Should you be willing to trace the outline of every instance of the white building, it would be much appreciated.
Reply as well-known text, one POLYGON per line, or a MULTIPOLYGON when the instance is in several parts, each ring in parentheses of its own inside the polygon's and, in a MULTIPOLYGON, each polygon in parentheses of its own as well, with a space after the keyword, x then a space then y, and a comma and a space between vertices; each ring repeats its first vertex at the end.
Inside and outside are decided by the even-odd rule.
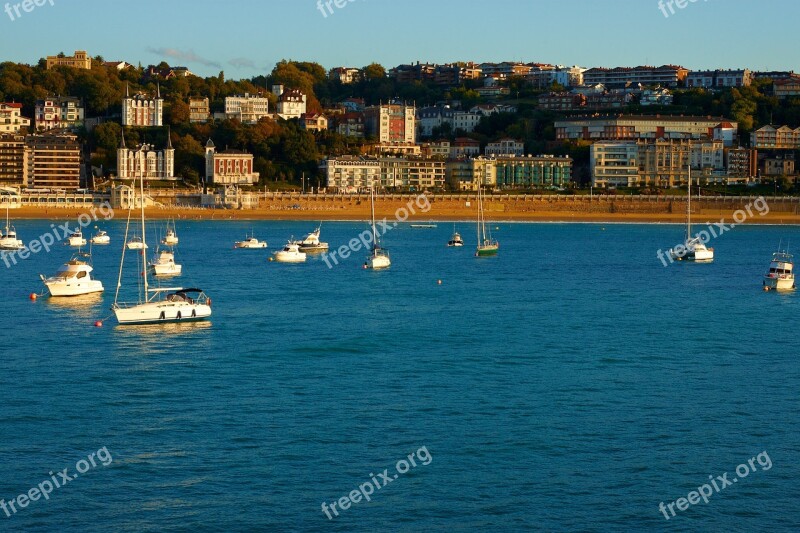
POLYGON ((524 156, 524 143, 510 138, 506 138, 493 143, 488 143, 485 149, 485 156, 513 156, 520 157, 524 156))
POLYGON ((30 127, 31 123, 30 119, 21 116, 22 104, 14 103, 4 103, 0 102, 0 134, 15 134, 20 133, 21 129, 30 127))
POLYGON ((281 85, 274 85, 272 91, 278 98, 278 104, 277 115, 286 120, 297 118, 298 119, 307 112, 307 97, 302 91, 295 89, 286 89, 281 85))
POLYGON ((135 149, 127 149, 123 135, 120 145, 117 151, 117 179, 126 180, 138 179, 142 177, 146 180, 177 180, 174 174, 175 156, 175 151, 172 146, 170 138, 168 134, 167 146, 162 150, 157 150, 153 145, 145 144, 139 146, 135 149))
POLYGON ((161 97, 160 92, 160 86, 154 99, 140 93, 131 97, 129 92, 129 88, 126 88, 126 95, 122 103, 122 126, 145 127, 158 127, 163 126, 163 107, 164 101, 161 97))
POLYGON ((228 119, 237 119, 244 124, 255 124, 262 118, 269 117, 269 98, 246 93, 243 96, 239 95, 225 98, 225 113, 228 119))

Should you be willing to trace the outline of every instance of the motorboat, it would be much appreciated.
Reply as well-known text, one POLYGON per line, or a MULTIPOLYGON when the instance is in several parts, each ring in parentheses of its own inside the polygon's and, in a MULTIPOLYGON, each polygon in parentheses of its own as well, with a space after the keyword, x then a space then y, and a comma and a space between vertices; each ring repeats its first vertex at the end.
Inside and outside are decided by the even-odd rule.
POLYGON ((275 253, 274 256, 275 261, 283 263, 300 263, 305 262, 307 258, 307 254, 301 251, 298 243, 290 240, 284 247, 283 249, 275 253))
POLYGON ((179 244, 179 239, 176 233, 175 225, 173 220, 171 228, 168 224, 165 236, 161 241, 161 244, 167 246, 175 246, 179 244))
POLYGON ((795 277, 793 269, 793 256, 785 251, 774 252, 768 271, 764 276, 763 287, 767 290, 790 290, 795 289, 795 277))
POLYGON ((149 265, 154 275, 158 277, 172 277, 181 275, 182 271, 182 265, 176 264, 175 259, 174 252, 166 250, 161 250, 157 256, 149 265))
POLYGON ((454 232, 451 237, 451 238, 448 242, 448 247, 464 247, 464 242, 462 237, 454 228, 454 232))
POLYGON ((22 250, 25 246, 22 240, 18 239, 15 228, 10 224, 9 209, 7 206, 7 217, 5 229, 0 235, 0 250, 5 251, 11 251, 22 250))
POLYGON ((234 247, 236 249, 264 249, 268 247, 268 243, 265 241, 260 241, 252 234, 242 241, 235 242, 234 247))
POLYGON ((78 229, 68 236, 68 245, 74 247, 81 247, 86 245, 87 241, 84 237, 81 230, 82 229, 78 229))
MULTIPOLYGON (((93 268, 89 263, 76 256, 60 267, 54 276, 47 278, 41 274, 40 277, 45 286, 53 297, 74 297, 103 292, 104 288, 101 281, 93 279, 91 275, 93 268)), ((82 254, 81 255, 88 256, 88 254, 82 254)))
POLYGON ((329 244, 320 241, 321 225, 313 232, 308 234, 303 240, 298 242, 300 251, 307 253, 321 253, 329 251, 329 244))
POLYGON ((148 249, 147 244, 139 237, 135 236, 129 240, 126 245, 128 250, 144 250, 148 249))
POLYGON ((106 231, 100 230, 91 238, 91 243, 97 245, 106 245, 110 244, 110 237, 106 231))

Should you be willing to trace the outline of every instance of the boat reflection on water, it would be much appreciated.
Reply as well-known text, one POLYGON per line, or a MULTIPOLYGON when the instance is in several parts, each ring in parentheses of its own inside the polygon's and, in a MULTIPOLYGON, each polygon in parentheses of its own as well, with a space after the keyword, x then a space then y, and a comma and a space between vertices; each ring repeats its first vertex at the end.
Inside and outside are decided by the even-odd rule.
POLYGON ((71 317, 92 321, 96 320, 98 312, 98 308, 103 302, 103 297, 102 292, 84 295, 67 298, 51 297, 46 300, 48 305, 60 311, 65 311, 69 313, 71 317))

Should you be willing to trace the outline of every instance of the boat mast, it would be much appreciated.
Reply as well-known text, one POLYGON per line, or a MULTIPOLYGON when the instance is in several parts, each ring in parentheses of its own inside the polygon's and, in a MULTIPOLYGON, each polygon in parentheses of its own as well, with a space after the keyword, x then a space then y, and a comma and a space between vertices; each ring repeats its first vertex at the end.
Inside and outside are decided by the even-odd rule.
POLYGON ((148 292, 147 264, 146 260, 147 254, 145 220, 145 201, 143 183, 144 179, 143 174, 143 170, 142 168, 140 179, 141 211, 142 248, 142 265, 144 293, 144 302, 148 302, 148 298, 149 290, 148 292))
POLYGON ((374 184, 370 191, 371 197, 371 215, 372 221, 373 243, 373 250, 376 250, 380 248, 378 240, 377 232, 375 224, 375 219, 374 196, 374 184))
POLYGON ((689 157, 688 180, 688 190, 687 213, 687 242, 691 240, 691 199, 692 195, 691 190, 692 181, 691 156, 691 142, 690 144, 689 157))

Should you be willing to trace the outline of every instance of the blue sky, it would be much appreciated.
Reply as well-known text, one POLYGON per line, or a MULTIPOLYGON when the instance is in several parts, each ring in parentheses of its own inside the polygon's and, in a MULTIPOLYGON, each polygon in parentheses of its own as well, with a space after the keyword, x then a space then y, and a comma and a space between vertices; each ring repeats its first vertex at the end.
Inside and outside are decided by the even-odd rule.
POLYGON ((316 0, 140 0, 131 3, 118 0, 50 0, 17 18, 13 6, 23 0, 8 2, 12 15, 0 11, 0 60, 32 63, 49 54, 85 49, 92 55, 146 65, 164 60, 173 65, 184 65, 200 75, 215 75, 222 69, 230 80, 268 73, 279 59, 318 61, 327 68, 344 65, 360 67, 375 61, 388 67, 415 61, 445 62, 457 60, 547 62, 585 67, 677 63, 691 69, 748 67, 755 70, 799 69, 794 25, 800 18, 800 3, 795 0, 698 0, 678 8, 660 10, 658 0, 352 0, 323 17, 316 0))

